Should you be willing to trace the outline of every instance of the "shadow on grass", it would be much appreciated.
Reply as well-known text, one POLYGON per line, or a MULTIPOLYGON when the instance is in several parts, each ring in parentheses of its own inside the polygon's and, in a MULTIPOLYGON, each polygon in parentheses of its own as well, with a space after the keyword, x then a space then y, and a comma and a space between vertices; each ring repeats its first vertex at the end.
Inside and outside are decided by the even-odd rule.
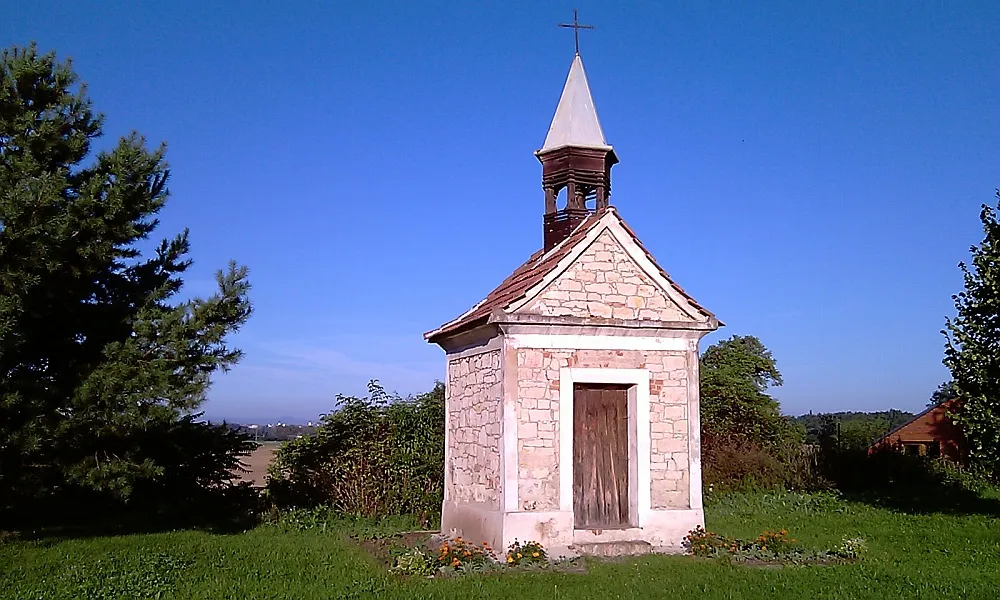
POLYGON ((916 489, 905 487, 886 487, 876 490, 858 490, 845 493, 845 498, 873 506, 910 514, 944 514, 958 516, 969 516, 978 515, 992 517, 1000 517, 1000 500, 984 495, 978 491, 938 485, 916 489))
POLYGON ((143 501, 122 502, 94 494, 80 494, 38 499, 27 505, 0 513, 0 531, 7 531, 9 537, 29 541, 49 541, 165 532, 183 530, 197 530, 223 535, 242 533, 260 524, 260 498, 258 492, 247 485, 228 489, 220 493, 207 493, 195 498, 148 498, 143 501))
POLYGON ((991 485, 983 477, 949 463, 918 456, 908 456, 890 449, 871 453, 863 452, 842 453, 831 460, 827 469, 832 479, 847 498, 874 506, 911 514, 980 515, 1000 518, 1000 501, 991 485))

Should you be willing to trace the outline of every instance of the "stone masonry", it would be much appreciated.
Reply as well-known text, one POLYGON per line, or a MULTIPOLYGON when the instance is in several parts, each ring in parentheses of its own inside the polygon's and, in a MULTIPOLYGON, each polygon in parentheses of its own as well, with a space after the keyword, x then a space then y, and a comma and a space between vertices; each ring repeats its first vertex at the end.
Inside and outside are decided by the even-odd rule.
POLYGON ((619 161, 600 126, 579 53, 574 59, 543 147, 535 153, 542 166, 542 186, 545 190, 542 247, 473 307, 424 336, 447 352, 445 497, 442 506, 441 533, 505 547, 516 540, 542 542, 554 556, 648 549, 659 552, 680 552, 685 533, 705 523, 702 503, 699 418, 698 347, 701 338, 721 325, 715 316, 689 296, 660 268, 609 201, 611 167, 619 161), (578 386, 620 386, 610 395, 575 394, 578 386), (594 431, 605 437, 595 446, 573 448, 577 427, 591 444, 594 431), (561 209, 554 200, 566 188, 567 204, 561 209), (579 415, 571 414, 579 399, 583 399, 579 415), (612 484, 622 480, 627 467, 627 486, 612 484), (619 453, 607 461, 605 449, 619 453))
POLYGON ((450 360, 448 364, 448 460, 447 464, 449 488, 446 492, 451 501, 481 504, 494 510, 498 509, 501 486, 500 457, 501 416, 500 411, 501 389, 501 352, 497 350, 468 357, 450 360))
POLYGON ((530 511, 556 510, 559 502, 559 385, 560 369, 564 367, 599 368, 643 368, 650 372, 650 428, 651 450, 650 477, 652 510, 689 508, 688 400, 687 396, 688 376, 687 354, 683 352, 517 349, 518 377, 518 436, 519 482, 518 503, 521 510, 530 511))
POLYGON ((609 232, 605 231, 593 242, 567 270, 558 277, 532 302, 519 312, 549 316, 566 316, 636 320, 672 321, 672 322, 692 320, 671 301, 638 266, 609 232))

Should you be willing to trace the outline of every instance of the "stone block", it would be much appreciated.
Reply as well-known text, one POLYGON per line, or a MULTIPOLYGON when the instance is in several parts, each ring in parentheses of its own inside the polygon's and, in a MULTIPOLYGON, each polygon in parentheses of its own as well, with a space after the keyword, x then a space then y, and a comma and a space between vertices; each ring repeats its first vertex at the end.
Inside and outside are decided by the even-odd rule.
POLYGON ((635 318, 635 312, 632 308, 626 307, 614 307, 612 310, 612 317, 618 319, 631 319, 635 318))
POLYGON ((551 411, 547 410, 528 410, 528 419, 533 422, 537 423, 546 422, 551 422, 551 411))
POLYGON ((625 296, 635 296, 638 291, 638 287, 635 283, 627 282, 619 282, 614 286, 617 293, 621 294, 625 296))
POLYGON ((589 313, 593 316, 604 318, 612 318, 612 309, 603 303, 597 302, 588 302, 587 306, 589 313))

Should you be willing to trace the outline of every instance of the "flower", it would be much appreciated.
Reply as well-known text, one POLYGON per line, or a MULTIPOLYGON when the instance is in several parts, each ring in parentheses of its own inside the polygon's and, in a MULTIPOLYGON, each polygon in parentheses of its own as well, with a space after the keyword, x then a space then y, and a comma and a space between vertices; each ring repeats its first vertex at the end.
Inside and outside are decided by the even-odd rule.
POLYGON ((512 563, 514 562, 514 558, 512 556, 508 556, 507 561, 508 563, 512 563))
POLYGON ((538 558, 540 556, 539 552, 534 552, 532 555, 533 557, 538 558))

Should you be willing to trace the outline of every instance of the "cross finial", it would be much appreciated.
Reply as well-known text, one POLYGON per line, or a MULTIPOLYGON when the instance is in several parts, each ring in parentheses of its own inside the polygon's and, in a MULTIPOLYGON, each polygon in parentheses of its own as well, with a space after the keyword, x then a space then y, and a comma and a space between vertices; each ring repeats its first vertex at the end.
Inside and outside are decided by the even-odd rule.
POLYGON ((578 13, 577 9, 574 9, 574 20, 572 24, 564 23, 559 23, 559 27, 570 28, 574 28, 575 46, 576 55, 579 55, 579 29, 588 29, 592 30, 596 28, 592 25, 581 25, 578 21, 578 13))

